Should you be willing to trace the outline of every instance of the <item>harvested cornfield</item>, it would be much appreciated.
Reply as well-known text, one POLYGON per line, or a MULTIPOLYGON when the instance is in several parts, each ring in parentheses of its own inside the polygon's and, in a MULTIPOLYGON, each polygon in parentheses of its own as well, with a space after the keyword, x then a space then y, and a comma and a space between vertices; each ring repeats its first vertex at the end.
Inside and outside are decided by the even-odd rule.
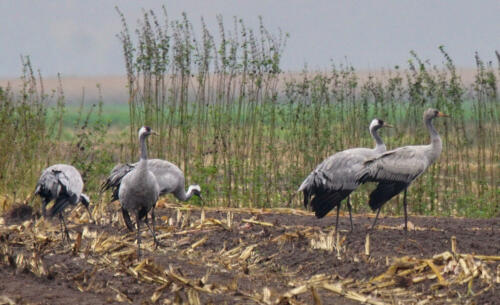
POLYGON ((310 213, 291 209, 244 209, 204 208, 175 205, 160 201, 157 208, 158 238, 165 245, 155 250, 150 231, 143 230, 143 257, 139 261, 136 256, 135 234, 126 231, 116 204, 109 205, 102 214, 95 209, 94 214, 99 224, 92 223, 82 206, 71 212, 67 221, 72 242, 62 242, 59 221, 32 217, 30 208, 18 209, 7 213, 0 220, 0 304, 67 304, 77 299, 79 304, 389 304, 455 304, 459 303, 498 304, 500 281, 500 219, 469 219, 422 217, 410 217, 409 233, 402 231, 403 219, 388 217, 381 219, 378 228, 367 235, 367 229, 373 219, 371 215, 354 215, 355 231, 350 233, 348 217, 341 217, 339 234, 333 234, 334 216, 318 220, 310 213))

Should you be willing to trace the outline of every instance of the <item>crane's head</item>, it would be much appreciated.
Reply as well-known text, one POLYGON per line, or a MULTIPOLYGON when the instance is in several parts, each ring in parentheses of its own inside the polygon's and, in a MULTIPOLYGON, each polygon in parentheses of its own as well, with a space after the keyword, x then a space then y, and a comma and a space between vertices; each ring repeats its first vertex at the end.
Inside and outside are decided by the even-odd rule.
POLYGON ((190 191, 195 195, 201 198, 201 188, 200 186, 196 184, 197 185, 190 185, 189 189, 188 187, 188 192, 190 191))
POLYGON ((424 121, 429 120, 431 120, 437 117, 448 117, 450 116, 443 113, 436 109, 432 108, 428 108, 424 113, 424 121))
POLYGON ((153 135, 157 135, 157 132, 153 131, 149 126, 144 126, 140 128, 138 133, 139 137, 139 138, 145 136, 153 135))
POLYGON ((200 186, 196 184, 197 185, 190 185, 188 189, 188 193, 191 192, 193 193, 191 194, 198 196, 201 200, 204 206, 205 204, 204 200, 201 194, 201 188, 200 186))
POLYGON ((380 119, 376 118, 374 119, 373 119, 369 127, 370 130, 376 130, 382 127, 390 127, 392 128, 393 126, 387 123, 380 119))

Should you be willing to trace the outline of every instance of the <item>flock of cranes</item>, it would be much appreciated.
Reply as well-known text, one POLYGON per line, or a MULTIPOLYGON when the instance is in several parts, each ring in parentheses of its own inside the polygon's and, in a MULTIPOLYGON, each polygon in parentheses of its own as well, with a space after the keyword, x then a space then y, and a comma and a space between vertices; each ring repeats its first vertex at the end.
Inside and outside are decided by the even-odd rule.
MULTIPOLYGON (((340 203, 346 198, 349 211, 351 232, 353 228, 350 195, 359 185, 368 182, 377 182, 377 187, 369 195, 369 206, 377 213, 371 228, 374 228, 383 204, 404 190, 405 231, 407 228, 407 206, 406 195, 408 186, 438 159, 442 149, 442 143, 438 133, 432 123, 434 118, 448 116, 437 110, 430 108, 424 112, 424 123, 429 132, 431 140, 430 145, 406 146, 387 151, 384 143, 377 132, 381 127, 393 127, 378 118, 371 122, 369 129, 376 144, 374 148, 353 148, 339 152, 327 158, 310 173, 297 190, 303 192, 305 208, 310 205, 317 218, 322 218, 335 207, 337 211, 335 230, 338 226, 340 203)), ((167 161, 158 159, 148 159, 146 141, 147 137, 157 134, 149 127, 144 126, 139 131, 140 161, 132 164, 120 164, 114 167, 110 175, 102 186, 101 191, 112 190, 112 200, 119 200, 125 224, 130 231, 135 231, 129 214, 135 215, 137 235, 138 256, 142 255, 140 248, 141 241, 140 225, 143 220, 151 232, 156 247, 161 244, 156 238, 154 209, 159 196, 170 193, 180 200, 185 201, 195 195, 202 199, 200 185, 191 185, 185 192, 185 177, 181 170, 175 165, 167 161), (151 211, 152 228, 149 223, 148 216, 151 211)), ((50 217, 58 215, 66 237, 69 241, 69 235, 63 216, 63 210, 68 206, 82 203, 89 211, 89 197, 83 193, 83 182, 80 174, 72 165, 58 164, 45 169, 38 181, 35 193, 42 198, 42 214, 46 217, 46 207, 51 201, 55 200, 49 212, 50 217)))

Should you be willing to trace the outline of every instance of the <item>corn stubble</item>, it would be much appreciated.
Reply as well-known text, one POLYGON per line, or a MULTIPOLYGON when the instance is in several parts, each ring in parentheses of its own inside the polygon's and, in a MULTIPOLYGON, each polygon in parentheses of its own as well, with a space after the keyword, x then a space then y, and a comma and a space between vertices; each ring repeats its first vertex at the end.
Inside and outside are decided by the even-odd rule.
MULTIPOLYGON (((158 226, 158 238, 167 246, 156 249, 147 229, 142 233, 146 236, 144 244, 145 258, 137 261, 134 234, 116 230, 111 223, 103 230, 91 225, 83 209, 79 207, 68 218, 72 241, 69 245, 62 241, 58 223, 41 219, 1 226, 0 231, 0 260, 2 264, 38 277, 65 281, 80 291, 108 295, 118 302, 135 303, 144 298, 155 304, 216 304, 215 300, 236 301, 251 304, 303 304, 308 299, 318 305, 333 295, 367 304, 391 304, 395 301, 401 304, 430 304, 447 302, 469 296, 477 296, 494 288, 499 276, 486 262, 500 262, 500 257, 460 253, 455 241, 454 249, 427 258, 406 256, 387 259, 387 270, 372 278, 356 279, 321 272, 311 275, 301 275, 301 265, 294 268, 283 266, 280 251, 287 243, 301 243, 312 259, 320 250, 332 253, 331 259, 341 263, 354 254, 355 261, 365 263, 364 269, 376 265, 378 259, 363 252, 353 254, 343 232, 325 231, 301 225, 282 225, 258 220, 261 214, 274 213, 259 209, 232 209, 228 212, 222 209, 204 208, 203 217, 200 208, 184 207, 162 203, 162 208, 169 211, 158 226), (213 236, 224 232, 233 236, 250 235, 244 240, 235 238, 229 248, 224 242, 214 242, 213 236), (126 287, 130 277, 135 279, 148 295, 132 295, 126 287), (47 264, 55 256, 75 259, 80 270, 69 270, 65 259, 58 263, 47 264), (115 281, 104 284, 98 274, 112 274, 115 281), (276 248, 272 255, 263 255, 263 246, 276 248), (262 238, 267 230, 274 230, 272 237, 262 238), (243 284, 242 279, 250 280, 251 285, 243 284), (465 288, 468 296, 459 296, 465 288), (428 289, 421 289, 423 282, 428 289), (239 217, 227 217, 233 213, 239 217)), ((279 213, 286 216, 294 211, 282 209, 279 213)), ((109 215, 100 214, 96 217, 110 219, 109 215)), ((391 230, 403 230, 394 226, 391 230)))

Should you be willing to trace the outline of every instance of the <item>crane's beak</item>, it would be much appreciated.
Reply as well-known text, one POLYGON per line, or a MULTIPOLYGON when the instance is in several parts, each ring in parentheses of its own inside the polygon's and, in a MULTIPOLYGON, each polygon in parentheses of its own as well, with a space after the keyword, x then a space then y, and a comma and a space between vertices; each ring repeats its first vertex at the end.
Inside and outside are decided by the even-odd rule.
POLYGON ((441 112, 438 112, 438 117, 450 117, 450 116, 441 112))
POLYGON ((158 136, 160 134, 155 131, 153 129, 151 132, 151 136, 152 135, 158 136))
POLYGON ((200 193, 198 196, 202 202, 203 206, 207 205, 206 204, 205 200, 204 199, 200 193))
POLYGON ((393 126, 389 124, 384 122, 383 127, 386 127, 393 128, 393 126))

